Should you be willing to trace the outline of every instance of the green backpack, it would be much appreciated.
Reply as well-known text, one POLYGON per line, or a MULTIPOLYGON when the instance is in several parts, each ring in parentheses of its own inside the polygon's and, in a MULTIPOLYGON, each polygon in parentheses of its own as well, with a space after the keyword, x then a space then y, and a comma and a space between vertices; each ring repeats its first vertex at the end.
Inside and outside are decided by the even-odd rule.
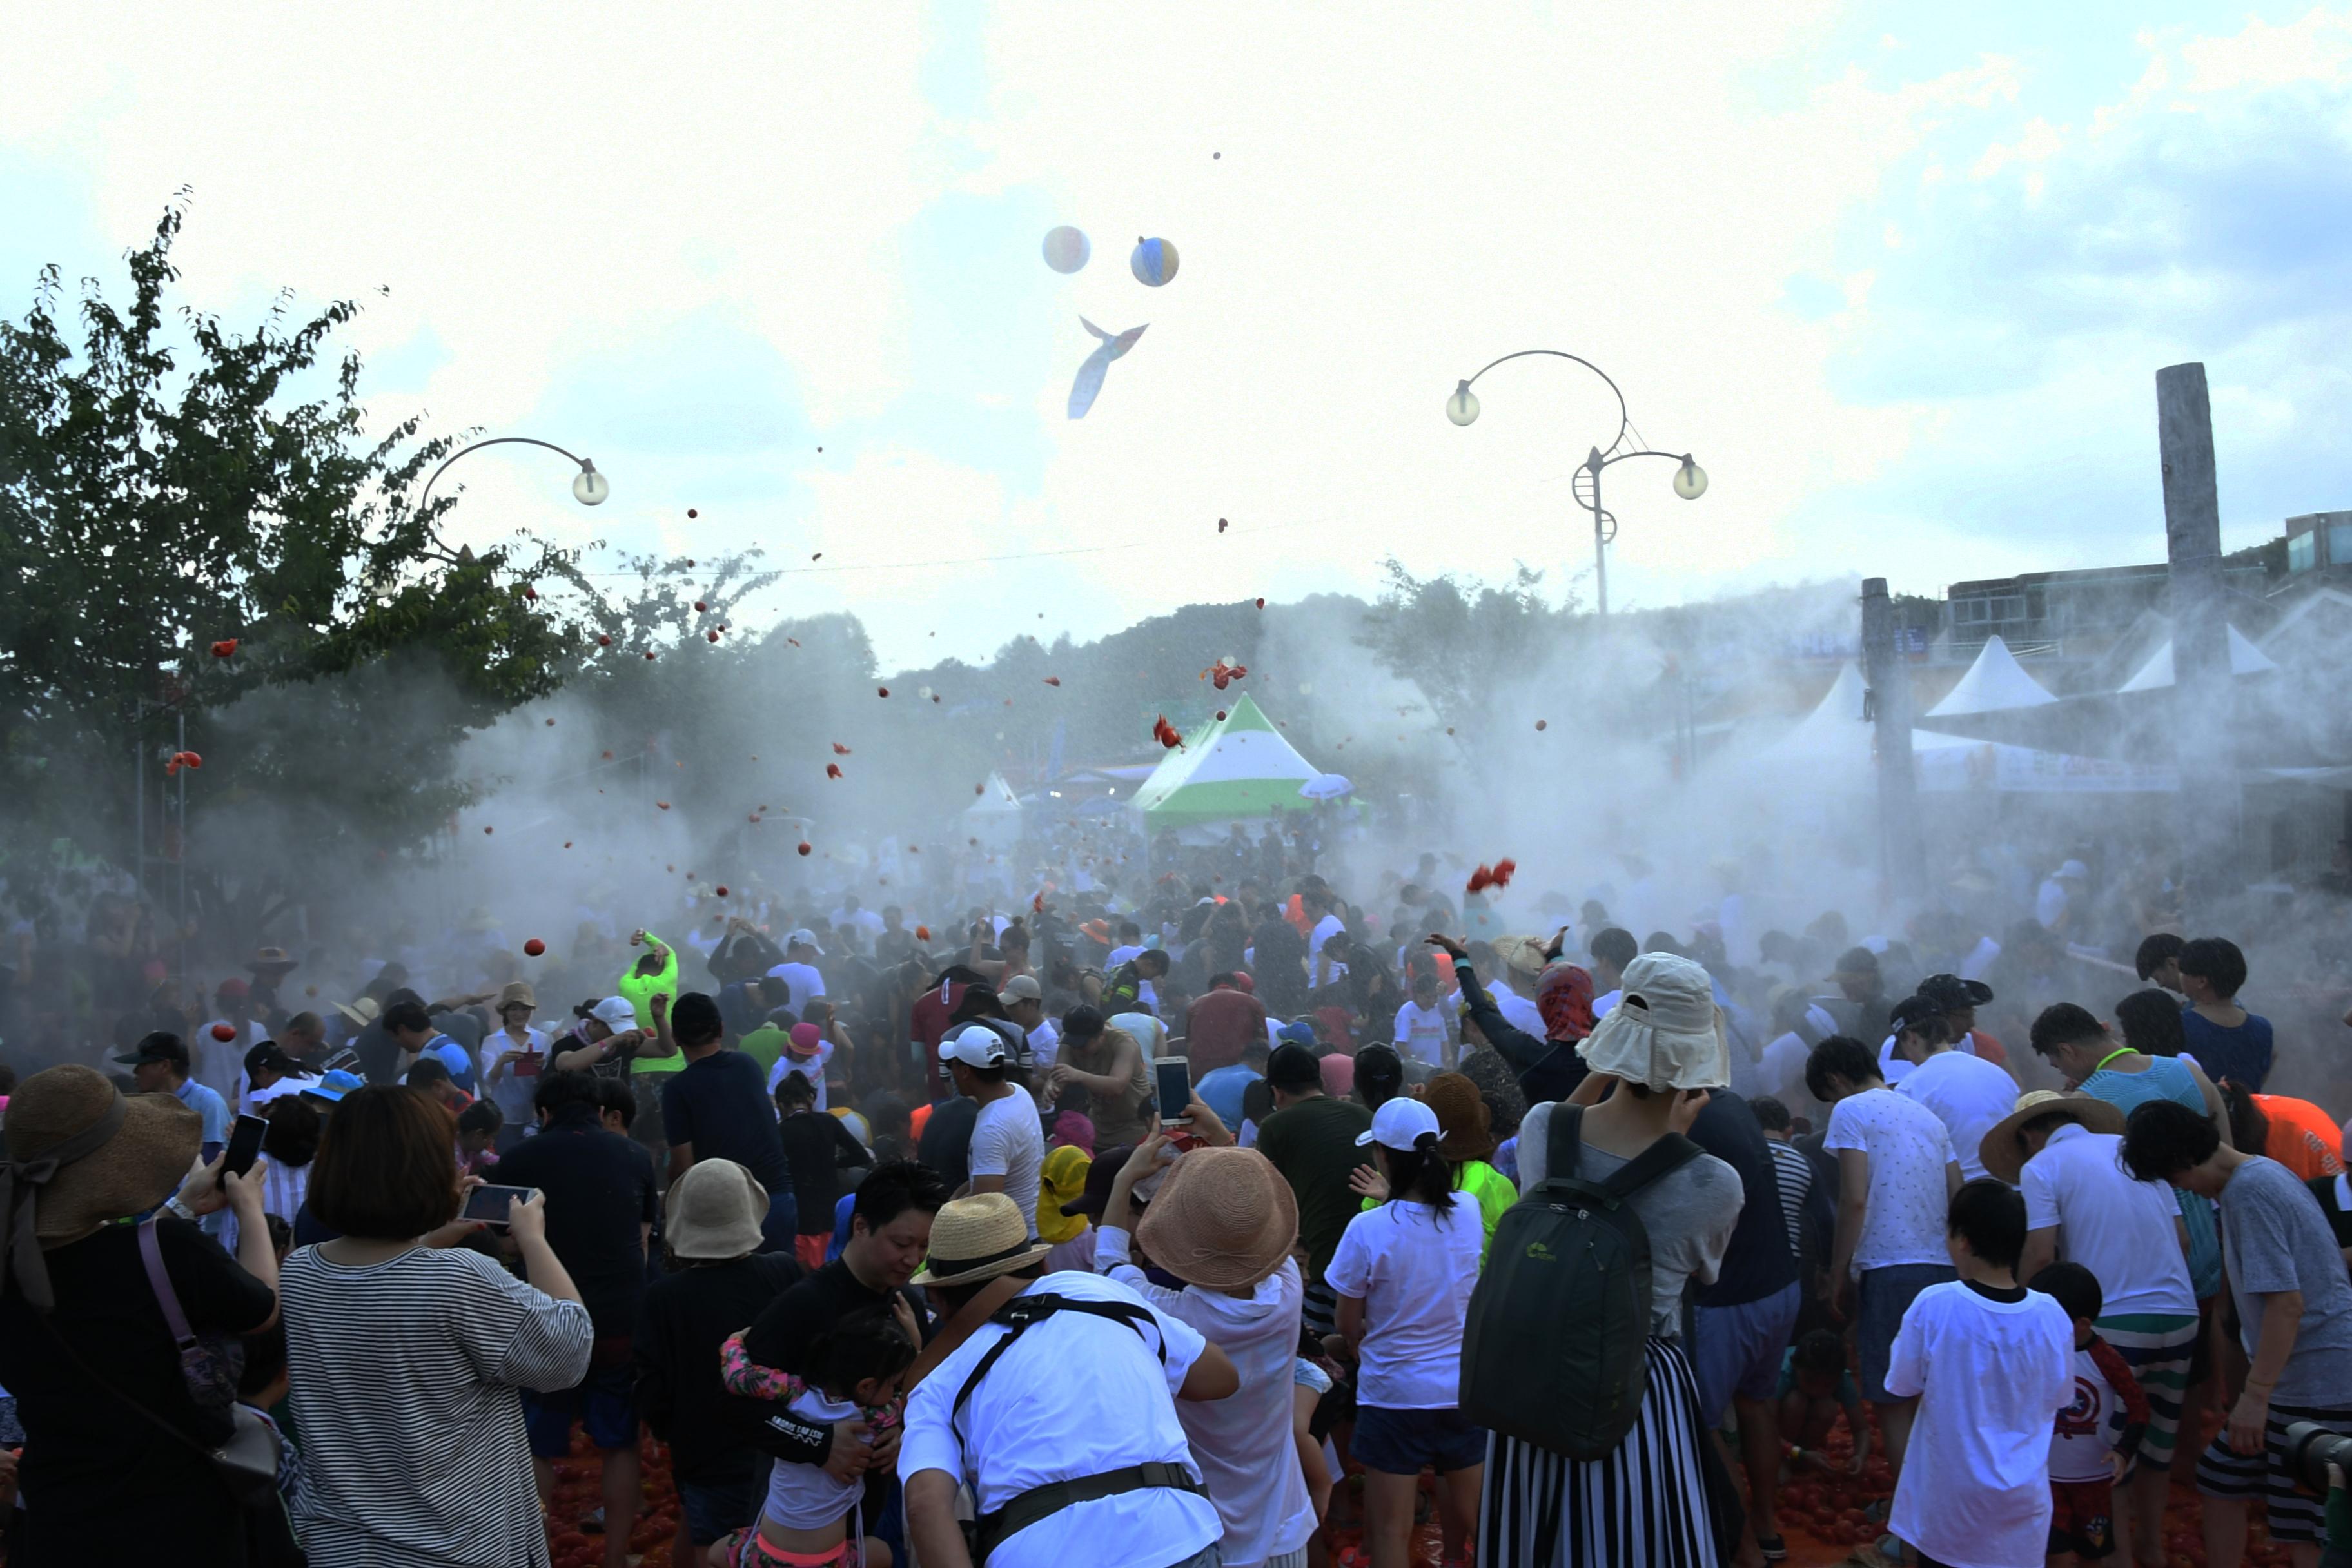
POLYGON ((1626 1200, 1634 1193, 1697 1158, 1704 1151, 1683 1135, 1668 1132, 1604 1182, 1578 1178, 1581 1109, 1562 1102, 1554 1107, 1548 1130, 1548 1179, 1505 1212, 1497 1221, 1486 1266, 1469 1303, 1460 1364, 1459 1406, 1465 1418, 1494 1432, 1580 1460, 1601 1459, 1615 1450, 1637 1420, 1646 1389, 1645 1351, 1654 1303, 1650 1243, 1643 1222, 1626 1200))

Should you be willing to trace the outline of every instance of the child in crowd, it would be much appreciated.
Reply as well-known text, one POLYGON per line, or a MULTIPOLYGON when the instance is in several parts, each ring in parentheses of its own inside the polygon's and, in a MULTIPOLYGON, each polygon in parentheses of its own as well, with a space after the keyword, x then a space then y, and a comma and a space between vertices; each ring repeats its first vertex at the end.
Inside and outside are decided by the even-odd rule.
MULTIPOLYGON (((904 1417, 899 1384, 916 1355, 916 1343, 906 1324, 890 1308, 877 1306, 852 1311, 818 1334, 808 1347, 806 1373, 797 1376, 752 1363, 743 1349, 744 1331, 730 1336, 721 1348, 722 1378, 731 1394, 786 1403, 790 1414, 817 1425, 860 1417, 878 1434, 898 1425, 904 1417)), ((864 1477, 837 1481, 821 1466, 780 1460, 771 1472, 768 1495, 759 1525, 719 1542, 709 1553, 711 1568, 890 1568, 889 1549, 854 1531, 864 1492, 864 1477)))
POLYGON ((799 1231, 795 1238, 795 1253, 803 1267, 813 1271, 824 1266, 843 1182, 841 1172, 872 1164, 871 1157, 838 1119, 821 1111, 816 1085, 797 1070, 785 1072, 773 1088, 773 1100, 779 1119, 779 1133, 798 1202, 799 1231))
POLYGON ((2129 1554, 2129 1545, 2115 1526, 2129 1518, 2113 1511, 2114 1488, 2126 1477, 2150 1419, 2150 1406, 2121 1354, 2097 1335, 2093 1325, 2104 1307, 2103 1289, 2089 1268, 2078 1263, 2060 1262, 2043 1268, 2031 1280, 2031 1290, 2054 1299, 2074 1321, 2074 1399, 2059 1413, 2051 1441, 2049 1464, 2053 1512, 2048 1543, 2047 1568, 2070 1568, 2129 1554))
POLYGON ((276 1494, 245 1508, 246 1561, 252 1568, 299 1568, 304 1561, 290 1524, 301 1503, 302 1467, 296 1447, 268 1412, 285 1402, 289 1387, 287 1334, 280 1321, 243 1340, 243 1362, 237 1383, 237 1402, 278 1433, 280 1446, 276 1494))
POLYGON ((458 1156, 467 1174, 482 1176, 486 1181, 491 1180, 499 1159, 494 1148, 505 1118, 497 1104, 489 1100, 479 1100, 467 1106, 457 1115, 458 1156))
POLYGON ((1784 1353, 1780 1386, 1781 1432, 1789 1446, 1787 1457, 1793 1468, 1833 1469, 1825 1447, 1842 1409, 1853 1442, 1853 1454, 1846 1467, 1847 1474, 1859 1475, 1866 1468, 1872 1447, 1871 1429, 1864 1416, 1860 1392, 1847 1365, 1844 1343, 1832 1330, 1816 1330, 1804 1335, 1784 1353))
MULTIPOLYGON (((1912 1300, 1890 1349, 1886 1387, 1900 1398, 1919 1397, 1908 1460, 1899 1475, 1889 1522, 1894 1537, 1914 1548, 1921 1568, 1964 1563, 1974 1568, 2042 1568, 2053 1516, 2049 1461, 2053 1423, 2076 1398, 2074 1321, 2053 1298, 2029 1293, 2014 1278, 2027 1232, 2025 1203, 2018 1192, 1990 1177, 1965 1183, 1950 1199, 1947 1247, 1959 1279, 1927 1287, 1912 1300)), ((1893 1556, 1894 1541, 1879 1549, 1893 1556)))

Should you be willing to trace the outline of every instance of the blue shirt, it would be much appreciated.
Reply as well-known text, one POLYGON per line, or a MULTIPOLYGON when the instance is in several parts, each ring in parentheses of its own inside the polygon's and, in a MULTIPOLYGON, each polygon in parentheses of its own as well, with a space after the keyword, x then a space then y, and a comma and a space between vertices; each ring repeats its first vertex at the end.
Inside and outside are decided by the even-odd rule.
POLYGON ((2190 1006, 2181 1012, 2185 1052, 2193 1057, 2210 1080, 2228 1078, 2251 1092, 2260 1092, 2273 1061, 2273 1040, 2271 1021, 2250 1013, 2242 1024, 2233 1028, 2214 1024, 2190 1006))
POLYGON ((429 1040, 420 1053, 420 1057, 430 1056, 441 1061, 447 1068, 457 1088, 470 1095, 476 1092, 475 1068, 471 1056, 465 1047, 444 1032, 429 1040))
POLYGON ((199 1114, 202 1120, 202 1142, 205 1158, 208 1161, 225 1147, 228 1136, 230 1118, 226 1101, 218 1092, 191 1079, 173 1090, 177 1098, 199 1114))
POLYGON ((1198 1097, 1229 1130, 1238 1131, 1244 1120, 1244 1099, 1248 1087, 1260 1080, 1261 1075, 1245 1065, 1234 1063, 1212 1070, 1202 1077, 1195 1088, 1198 1097))

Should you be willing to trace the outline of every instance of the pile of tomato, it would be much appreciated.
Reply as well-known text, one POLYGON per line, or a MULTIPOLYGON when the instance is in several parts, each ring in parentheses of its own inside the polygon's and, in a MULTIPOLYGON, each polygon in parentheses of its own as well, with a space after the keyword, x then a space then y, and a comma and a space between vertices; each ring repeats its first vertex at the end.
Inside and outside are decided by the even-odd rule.
MULTIPOLYGON (((570 1456, 555 1462, 553 1496, 548 1510, 549 1545, 552 1568, 599 1568, 604 1560, 604 1536, 582 1529, 582 1520, 602 1507, 602 1461, 583 1433, 575 1432, 570 1456)), ((641 1568, 668 1568, 681 1506, 671 1476, 667 1447, 646 1436, 640 1436, 641 1494, 638 1515, 629 1541, 629 1553, 642 1559, 641 1568)))

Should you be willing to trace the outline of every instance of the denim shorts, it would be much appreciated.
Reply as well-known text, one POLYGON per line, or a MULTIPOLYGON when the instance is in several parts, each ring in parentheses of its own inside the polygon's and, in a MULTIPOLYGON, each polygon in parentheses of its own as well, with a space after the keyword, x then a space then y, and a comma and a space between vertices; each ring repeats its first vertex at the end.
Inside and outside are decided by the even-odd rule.
POLYGON ((530 1448, 534 1458, 550 1460, 562 1458, 569 1452, 571 1429, 575 1420, 583 1423, 592 1444, 603 1452, 636 1447, 638 1422, 635 1407, 632 1369, 626 1361, 604 1368, 592 1367, 582 1383, 571 1389, 544 1394, 526 1389, 520 1394, 530 1448))
POLYGON ((693 1544, 702 1548, 712 1544, 736 1531, 752 1528, 758 1522, 767 1489, 763 1479, 757 1478, 716 1486, 680 1481, 677 1488, 682 1506, 682 1514, 693 1544))
POLYGON ((1885 1387, 1893 1342, 1914 1299, 1928 1286, 1958 1279, 1957 1269, 1949 1265, 1906 1264, 1863 1270, 1857 1285, 1858 1342, 1861 1391, 1866 1401, 1882 1405, 1902 1402, 1885 1387))
POLYGON ((1779 1292, 1757 1300, 1725 1307, 1692 1306, 1688 1346, 1699 1397, 1701 1419, 1709 1427, 1718 1425, 1734 1396, 1751 1401, 1769 1400, 1777 1394, 1782 1362, 1802 1300, 1802 1287, 1794 1281, 1779 1292))
POLYGON ((1394 1475, 1415 1476, 1426 1466, 1443 1474, 1475 1467, 1484 1463, 1488 1433, 1465 1417, 1458 1409, 1391 1408, 1358 1405, 1350 1454, 1369 1469, 1394 1475))

